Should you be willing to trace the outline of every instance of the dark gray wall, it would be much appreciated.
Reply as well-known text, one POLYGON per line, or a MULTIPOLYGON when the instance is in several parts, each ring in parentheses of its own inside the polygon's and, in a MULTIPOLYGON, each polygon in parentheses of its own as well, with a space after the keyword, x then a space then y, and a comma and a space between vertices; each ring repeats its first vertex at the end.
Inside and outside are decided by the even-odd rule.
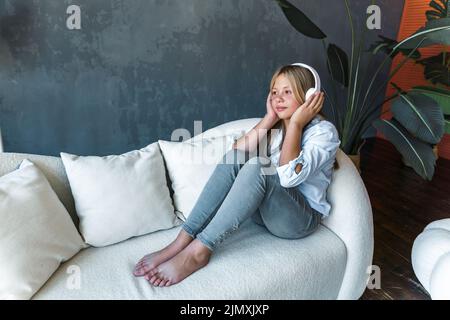
MULTIPOLYGON (((237 119, 263 116, 270 77, 278 65, 301 61, 314 65, 322 76, 326 89, 328 83, 322 43, 299 34, 291 27, 274 1, 269 0, 1 0, 0 5, 0 122, 6 151, 56 155, 61 151, 74 153, 103 155, 123 152, 142 147, 159 139, 169 140, 173 129, 185 128, 193 132, 193 120, 202 120, 204 130, 225 122, 237 119), (81 5, 82 12, 82 31, 71 31, 66 28, 66 9, 69 4, 81 5)), ((348 50, 350 46, 350 33, 343 1, 319 0, 302 1, 291 0, 318 24, 333 42, 348 50)), ((395 39, 403 6, 403 0, 377 1, 382 10, 382 29, 368 32, 368 39, 375 39, 378 33, 395 39)), ((350 0, 352 11, 358 21, 359 29, 365 24, 368 1, 350 0)), ((330 113, 327 104, 325 113, 330 113)))

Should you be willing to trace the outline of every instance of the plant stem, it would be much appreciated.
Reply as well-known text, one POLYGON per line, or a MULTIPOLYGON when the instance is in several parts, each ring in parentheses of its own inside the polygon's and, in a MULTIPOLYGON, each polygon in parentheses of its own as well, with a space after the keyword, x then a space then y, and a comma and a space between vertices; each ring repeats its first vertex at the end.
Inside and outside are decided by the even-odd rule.
MULTIPOLYGON (((356 100, 355 105, 358 106, 360 105, 358 104, 361 94, 361 88, 363 87, 368 69, 370 68, 373 57, 373 54, 370 54, 369 59, 370 60, 366 63, 366 67, 364 69, 363 74, 361 78, 360 84, 357 96, 356 95, 356 100)), ((360 38, 364 41, 362 45, 360 46, 364 47, 365 41, 365 36, 364 38, 367 29, 367 25, 364 29, 363 27, 362 38, 360 38)), ((354 115, 358 118, 361 110, 362 109, 358 107, 354 115)), ((370 5, 374 5, 376 1, 372 0, 370 5)))
POLYGON ((340 135, 341 131, 340 120, 339 115, 336 111, 335 113, 335 109, 337 110, 336 106, 333 103, 332 99, 329 98, 331 98, 327 92, 324 88, 321 89, 324 91, 325 97, 326 99, 330 100, 330 102, 332 106, 333 115, 334 119, 339 135, 340 135))
MULTIPOLYGON (((351 139, 354 140, 359 140, 358 136, 359 137, 362 136, 365 132, 370 126, 372 124, 373 120, 371 120, 375 114, 376 111, 380 108, 387 102, 397 97, 399 94, 397 91, 396 93, 392 95, 386 99, 375 108, 371 111, 371 112, 366 118, 366 120, 362 121, 360 125, 358 126, 358 130, 352 132, 356 132, 356 134, 352 134, 351 139)), ((376 118, 380 117, 381 115, 386 113, 390 111, 390 109, 389 109, 376 116, 376 118)))
MULTIPOLYGON (((326 91, 322 88, 325 93, 326 96, 328 100, 329 99, 332 106, 332 108, 334 120, 338 127, 338 131, 341 132, 341 128, 342 126, 340 122, 340 119, 338 111, 336 108, 337 95, 336 94, 335 86, 334 81, 333 82, 332 80, 331 87, 334 95, 334 100, 328 95, 326 91)), ((327 47, 324 39, 322 39, 322 42, 327 62, 327 68, 331 69, 331 66, 327 51, 327 47)), ((334 80, 334 76, 330 70, 331 79, 334 80)))
MULTIPOLYGON (((388 83, 393 77, 400 69, 411 57, 417 49, 426 38, 425 36, 414 49, 399 63, 389 75, 387 81, 388 83)), ((368 104, 368 108, 372 104, 380 92, 380 91, 384 86, 384 84, 383 84, 378 87, 369 103, 368 104)))
MULTIPOLYGON (((393 51, 388 55, 387 55, 377 69, 373 77, 372 78, 368 88, 366 91, 366 93, 361 106, 361 117, 363 114, 366 100, 376 78, 384 65, 391 56, 393 52, 393 51)), ((359 120, 360 116, 359 118, 358 116, 358 122, 359 120)))
MULTIPOLYGON (((394 69, 389 75, 387 79, 388 83, 392 78, 400 69, 406 62, 414 53, 426 38, 425 36, 418 44, 394 69)), ((377 110, 378 106, 372 109, 370 109, 370 107, 378 95, 380 91, 384 86, 384 84, 383 84, 378 87, 378 88, 373 95, 371 100, 370 101, 367 105, 369 109, 367 113, 372 115, 373 110, 377 110)), ((364 118, 365 118, 365 114, 361 112, 361 116, 358 118, 358 122, 359 121, 364 118)), ((366 105, 362 105, 361 108, 364 109, 366 105)))
MULTIPOLYGON (((358 58, 355 73, 355 77, 353 87, 353 91, 351 103, 352 109, 353 111, 353 107, 356 105, 355 101, 356 91, 358 84, 359 69, 361 58, 361 50, 364 34, 362 31, 357 51, 357 56, 358 58)), ((352 111, 351 116, 351 122, 352 124, 358 109, 355 109, 355 112, 352 111)))
MULTIPOLYGON (((347 142, 348 123, 350 119, 349 114, 349 106, 348 104, 350 100, 350 95, 351 89, 353 85, 353 64, 354 56, 355 38, 355 34, 354 29, 353 22, 349 5, 348 0, 344 0, 349 21, 351 29, 351 59, 350 66, 349 79, 347 99, 347 104, 343 129, 342 141, 341 142, 344 147, 346 146, 347 142)), ((350 106, 350 116, 352 112, 353 106, 350 106)))

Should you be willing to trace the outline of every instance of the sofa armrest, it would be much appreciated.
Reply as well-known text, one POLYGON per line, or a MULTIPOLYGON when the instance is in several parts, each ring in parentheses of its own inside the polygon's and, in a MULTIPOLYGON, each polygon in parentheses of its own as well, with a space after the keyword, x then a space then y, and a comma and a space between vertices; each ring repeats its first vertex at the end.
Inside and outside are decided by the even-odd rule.
POLYGON ((360 175, 350 159, 340 148, 336 155, 340 168, 334 171, 331 185, 329 187, 327 196, 332 208, 329 216, 322 221, 322 224, 339 236, 345 244, 347 251, 347 263, 345 272, 338 299, 359 299, 365 290, 371 271, 374 247, 373 223, 372 208, 368 194, 360 175))

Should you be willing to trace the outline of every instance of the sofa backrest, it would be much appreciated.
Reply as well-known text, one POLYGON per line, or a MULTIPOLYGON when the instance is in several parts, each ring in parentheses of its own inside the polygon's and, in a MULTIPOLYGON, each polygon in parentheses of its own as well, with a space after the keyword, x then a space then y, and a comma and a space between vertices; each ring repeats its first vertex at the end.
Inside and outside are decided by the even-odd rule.
POLYGON ((55 192, 68 211, 78 230, 79 224, 79 220, 75 210, 74 200, 71 192, 70 187, 61 158, 57 157, 28 154, 14 153, 0 153, 0 176, 2 176, 17 169, 20 164, 24 159, 28 159, 41 169, 55 192))
POLYGON ((247 119, 243 119, 231 121, 206 130, 206 131, 195 136, 190 139, 186 140, 186 142, 191 141, 195 141, 199 139, 204 139, 208 138, 226 136, 230 135, 237 136, 241 136, 249 131, 261 121, 261 118, 249 118, 247 119))

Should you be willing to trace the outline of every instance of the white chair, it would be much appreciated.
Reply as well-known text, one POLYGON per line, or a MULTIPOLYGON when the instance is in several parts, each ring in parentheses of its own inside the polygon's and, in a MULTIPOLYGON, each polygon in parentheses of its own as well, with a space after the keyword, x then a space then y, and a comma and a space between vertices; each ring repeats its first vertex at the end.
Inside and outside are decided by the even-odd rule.
POLYGON ((427 225, 422 233, 415 239, 412 250, 412 263, 413 269, 418 279, 430 295, 433 300, 450 300, 450 218, 435 221, 427 225))

